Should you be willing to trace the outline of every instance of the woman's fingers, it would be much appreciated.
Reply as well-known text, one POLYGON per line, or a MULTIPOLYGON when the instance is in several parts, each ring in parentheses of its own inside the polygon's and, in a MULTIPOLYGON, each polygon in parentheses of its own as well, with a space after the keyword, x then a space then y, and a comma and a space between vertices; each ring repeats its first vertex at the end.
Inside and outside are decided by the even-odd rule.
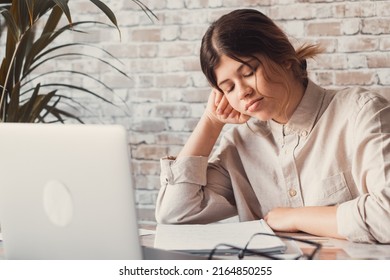
POLYGON ((209 103, 210 112, 220 121, 224 123, 234 123, 238 124, 246 122, 250 117, 242 114, 231 106, 228 100, 224 94, 217 90, 213 89, 210 96, 209 103))
POLYGON ((215 96, 215 100, 214 100, 216 108, 218 106, 224 96, 223 93, 222 93, 215 89, 213 89, 213 92, 215 96))
POLYGON ((217 114, 222 115, 227 115, 231 112, 232 108, 229 103, 225 96, 223 96, 220 100, 216 109, 217 114))

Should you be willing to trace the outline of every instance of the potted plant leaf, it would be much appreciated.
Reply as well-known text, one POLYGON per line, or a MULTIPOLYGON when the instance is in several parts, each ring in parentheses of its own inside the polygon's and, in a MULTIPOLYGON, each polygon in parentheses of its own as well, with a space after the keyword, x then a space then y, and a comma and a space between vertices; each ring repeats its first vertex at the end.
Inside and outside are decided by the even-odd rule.
MULTIPOLYGON (((66 106, 83 106, 75 97, 62 93, 63 89, 71 90, 91 95, 105 102, 112 102, 88 88, 72 83, 63 81, 59 83, 48 82, 47 76, 55 74, 68 75, 77 75, 90 79, 112 92, 111 88, 92 75, 75 70, 53 70, 42 73, 37 71, 41 66, 52 62, 56 59, 63 59, 70 55, 77 55, 95 59, 117 71, 119 75, 128 75, 109 61, 90 54, 66 51, 80 45, 89 48, 97 48, 107 56, 113 59, 113 56, 103 49, 85 43, 69 42, 54 43, 57 38, 67 32, 85 32, 80 28, 93 24, 118 28, 116 17, 110 8, 100 0, 87 0, 100 9, 109 20, 109 24, 97 21, 81 21, 73 22, 68 0, 0 0, 0 12, 3 19, 1 26, 0 36, 6 36, 4 56, 1 60, 0 75, 0 122, 63 122, 67 119, 72 119, 82 122, 80 118, 71 112, 73 110, 65 110, 66 106)), ((139 0, 131 0, 136 4, 150 17, 149 14, 155 16, 152 11, 139 0)))

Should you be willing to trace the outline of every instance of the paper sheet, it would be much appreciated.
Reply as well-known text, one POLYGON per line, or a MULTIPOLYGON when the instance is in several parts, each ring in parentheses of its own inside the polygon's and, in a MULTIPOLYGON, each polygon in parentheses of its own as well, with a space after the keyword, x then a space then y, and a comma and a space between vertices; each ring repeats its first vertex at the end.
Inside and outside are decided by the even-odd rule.
MULTIPOLYGON (((217 245, 223 243, 232 245, 243 248, 252 236, 252 235, 259 232, 273 234, 273 232, 263 220, 257 220, 247 222, 210 224, 204 225, 165 225, 161 224, 157 226, 155 242, 155 247, 160 249, 171 250, 179 250, 191 252, 208 252, 217 245)), ((249 248, 259 250, 263 252, 267 252, 284 251, 287 247, 279 238, 268 236, 256 236, 250 244, 249 248)))
POLYGON ((152 235, 154 235, 156 232, 157 231, 145 229, 139 229, 139 236, 152 235))

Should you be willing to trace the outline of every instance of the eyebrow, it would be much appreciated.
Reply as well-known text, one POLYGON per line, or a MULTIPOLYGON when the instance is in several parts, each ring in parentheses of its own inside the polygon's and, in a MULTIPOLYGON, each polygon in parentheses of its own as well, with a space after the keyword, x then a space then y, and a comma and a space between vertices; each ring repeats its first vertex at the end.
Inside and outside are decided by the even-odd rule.
MULTIPOLYGON (((237 68, 236 72, 240 72, 241 70, 244 66, 249 66, 246 64, 248 64, 254 60, 256 59, 254 58, 252 58, 246 61, 243 61, 239 67, 237 68)), ((223 84, 229 81, 229 79, 226 79, 222 81, 223 82, 218 83, 218 87, 219 87, 223 84)))

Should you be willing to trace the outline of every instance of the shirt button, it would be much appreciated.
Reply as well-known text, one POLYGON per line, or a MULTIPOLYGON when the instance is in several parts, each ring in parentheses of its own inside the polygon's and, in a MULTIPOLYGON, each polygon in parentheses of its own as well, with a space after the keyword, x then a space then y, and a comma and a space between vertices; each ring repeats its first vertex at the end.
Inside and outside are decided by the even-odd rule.
POLYGON ((292 197, 296 196, 297 192, 296 190, 291 188, 292 189, 288 189, 290 190, 288 191, 290 196, 292 197))
POLYGON ((309 133, 305 130, 304 130, 300 132, 300 136, 302 137, 306 137, 308 134, 309 133))

